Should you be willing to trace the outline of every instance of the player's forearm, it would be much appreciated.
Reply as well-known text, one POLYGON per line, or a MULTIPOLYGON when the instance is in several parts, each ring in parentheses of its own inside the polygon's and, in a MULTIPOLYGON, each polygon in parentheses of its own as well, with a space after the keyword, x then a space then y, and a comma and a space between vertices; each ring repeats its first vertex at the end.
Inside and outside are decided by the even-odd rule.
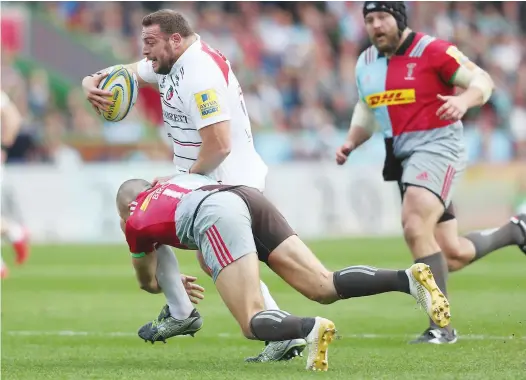
POLYGON ((351 122, 349 131, 347 137, 347 141, 353 145, 353 149, 358 147, 367 141, 372 135, 374 131, 374 117, 371 110, 367 106, 366 104, 360 101, 355 106, 351 122))
MULTIPOLYGON (((138 72, 138 64, 136 61, 135 63, 125 64, 121 65, 125 68, 136 75, 137 81, 139 85, 139 89, 150 84, 143 80, 140 76, 138 72)), ((83 78, 82 83, 83 87, 84 86, 90 82, 93 78, 93 74, 90 74, 83 78)), ((114 65, 98 71, 97 74, 111 71, 115 66, 116 65, 114 65)))
POLYGON ((347 141, 352 144, 354 150, 360 146, 368 140, 372 135, 372 133, 367 129, 360 126, 354 125, 352 125, 349 130, 347 137, 347 141))
POLYGON ((136 277, 138 282, 141 289, 154 294, 161 292, 161 288, 160 288, 156 278, 157 262, 157 258, 156 253, 155 251, 147 253, 132 254, 132 263, 136 273, 136 277))
POLYGON ((142 290, 143 290, 151 294, 158 294, 162 292, 162 290, 159 285, 156 279, 155 279, 150 282, 151 283, 144 284, 140 284, 141 291, 142 290))
POLYGON ((214 170, 227 158, 230 153, 230 147, 207 147, 202 145, 198 155, 197 159, 188 172, 190 173, 206 175, 214 170))

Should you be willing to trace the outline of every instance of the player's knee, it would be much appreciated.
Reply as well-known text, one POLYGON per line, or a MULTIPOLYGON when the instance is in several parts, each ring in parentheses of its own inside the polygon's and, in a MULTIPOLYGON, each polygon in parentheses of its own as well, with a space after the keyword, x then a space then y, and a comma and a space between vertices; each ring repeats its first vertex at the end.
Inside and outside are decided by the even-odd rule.
POLYGON ((416 214, 410 214, 405 216, 402 222, 404 236, 406 241, 410 242, 419 240, 424 238, 429 234, 427 230, 426 232, 424 220, 420 215, 416 214))
POLYGON ((449 241, 445 242, 440 240, 439 244, 442 250, 442 251, 448 260, 457 261, 462 259, 462 255, 461 248, 457 241, 449 241))
POLYGON ((455 242, 447 242, 449 243, 441 244, 440 246, 445 257, 447 261, 448 269, 449 272, 453 272, 461 269, 465 266, 464 259, 463 254, 462 256, 461 248, 459 244, 455 244, 455 242))
POLYGON ((311 300, 324 305, 331 304, 335 302, 338 298, 335 290, 332 278, 333 278, 333 274, 327 271, 327 273, 320 274, 320 281, 316 284, 313 283, 308 292, 307 297, 311 300))

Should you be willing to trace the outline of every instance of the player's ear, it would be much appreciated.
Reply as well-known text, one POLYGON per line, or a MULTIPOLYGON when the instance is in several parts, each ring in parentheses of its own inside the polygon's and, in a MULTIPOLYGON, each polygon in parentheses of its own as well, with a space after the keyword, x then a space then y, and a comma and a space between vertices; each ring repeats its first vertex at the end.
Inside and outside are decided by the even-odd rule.
POLYGON ((178 33, 173 33, 170 37, 169 39, 172 44, 174 47, 178 47, 182 42, 182 36, 178 33))

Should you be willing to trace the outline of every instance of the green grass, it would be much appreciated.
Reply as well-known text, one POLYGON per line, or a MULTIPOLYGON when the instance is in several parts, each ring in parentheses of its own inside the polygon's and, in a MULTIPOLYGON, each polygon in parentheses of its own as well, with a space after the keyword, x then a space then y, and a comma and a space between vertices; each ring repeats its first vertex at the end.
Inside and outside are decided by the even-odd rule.
MULTIPOLYGON (((454 325, 466 339, 449 346, 412 346, 406 344, 408 338, 426 328, 426 317, 416 307, 411 297, 395 293, 345 301, 329 306, 318 305, 303 298, 264 267, 263 276, 281 308, 299 315, 321 315, 334 320, 342 338, 331 345, 329 374, 305 373, 303 358, 287 363, 245 364, 243 358, 259 351, 263 344, 244 339, 209 279, 200 273, 192 252, 179 252, 179 258, 185 272, 199 275, 199 282, 207 288, 206 298, 198 309, 205 318, 205 325, 195 338, 174 338, 166 344, 147 345, 135 336, 138 327, 156 316, 163 304, 163 296, 143 293, 137 287, 124 245, 119 247, 97 246, 35 246, 31 261, 21 269, 10 265, 11 275, 2 285, 2 379, 261 379, 268 376, 280 379, 298 379, 329 376, 334 379, 517 379, 526 377, 526 258, 515 248, 496 253, 467 269, 452 275, 449 285, 454 325), (58 335, 59 331, 72 331, 71 335, 58 335), (378 334, 369 339, 359 334, 378 334), (482 335, 484 339, 476 340, 474 335, 482 335)), ((409 256, 401 241, 377 239, 322 242, 310 244, 328 268, 337 269, 354 264, 367 264, 391 268, 401 268, 410 265, 409 256)), ((9 260, 9 251, 5 248, 4 255, 9 260)))

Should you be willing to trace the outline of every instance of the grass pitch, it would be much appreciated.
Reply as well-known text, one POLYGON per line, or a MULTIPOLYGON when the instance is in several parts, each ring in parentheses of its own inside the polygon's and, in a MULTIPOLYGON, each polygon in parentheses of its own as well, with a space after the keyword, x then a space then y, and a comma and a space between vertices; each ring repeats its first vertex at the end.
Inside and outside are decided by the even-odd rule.
MULTIPOLYGON (((10 264, 11 274, 2 284, 2 379, 214 379, 296 379, 328 377, 332 379, 515 379, 526 378, 526 258, 515 247, 493 254, 463 271, 451 275, 449 287, 453 323, 461 337, 457 344, 445 346, 406 345, 408 340, 425 329, 427 319, 411 297, 395 293, 344 301, 328 306, 318 305, 303 298, 265 267, 261 274, 281 308, 297 315, 324 316, 335 321, 341 338, 330 346, 329 373, 309 373, 304 370, 304 358, 285 363, 245 364, 243 357, 259 352, 263 345, 243 338, 238 327, 219 297, 210 279, 200 272, 192 252, 177 252, 185 273, 198 275, 200 284, 206 287, 206 298, 198 308, 205 319, 203 328, 195 337, 173 338, 166 344, 146 344, 136 336, 136 331, 143 323, 156 317, 164 303, 162 295, 150 295, 138 289, 124 244, 119 246, 36 246, 29 263, 19 269, 10 264)), ((362 239, 311 243, 311 247, 329 268, 336 269, 355 264, 365 264, 391 268, 404 268, 410 265, 409 253, 400 239, 362 239)), ((3 253, 9 264, 9 247, 3 253)))

